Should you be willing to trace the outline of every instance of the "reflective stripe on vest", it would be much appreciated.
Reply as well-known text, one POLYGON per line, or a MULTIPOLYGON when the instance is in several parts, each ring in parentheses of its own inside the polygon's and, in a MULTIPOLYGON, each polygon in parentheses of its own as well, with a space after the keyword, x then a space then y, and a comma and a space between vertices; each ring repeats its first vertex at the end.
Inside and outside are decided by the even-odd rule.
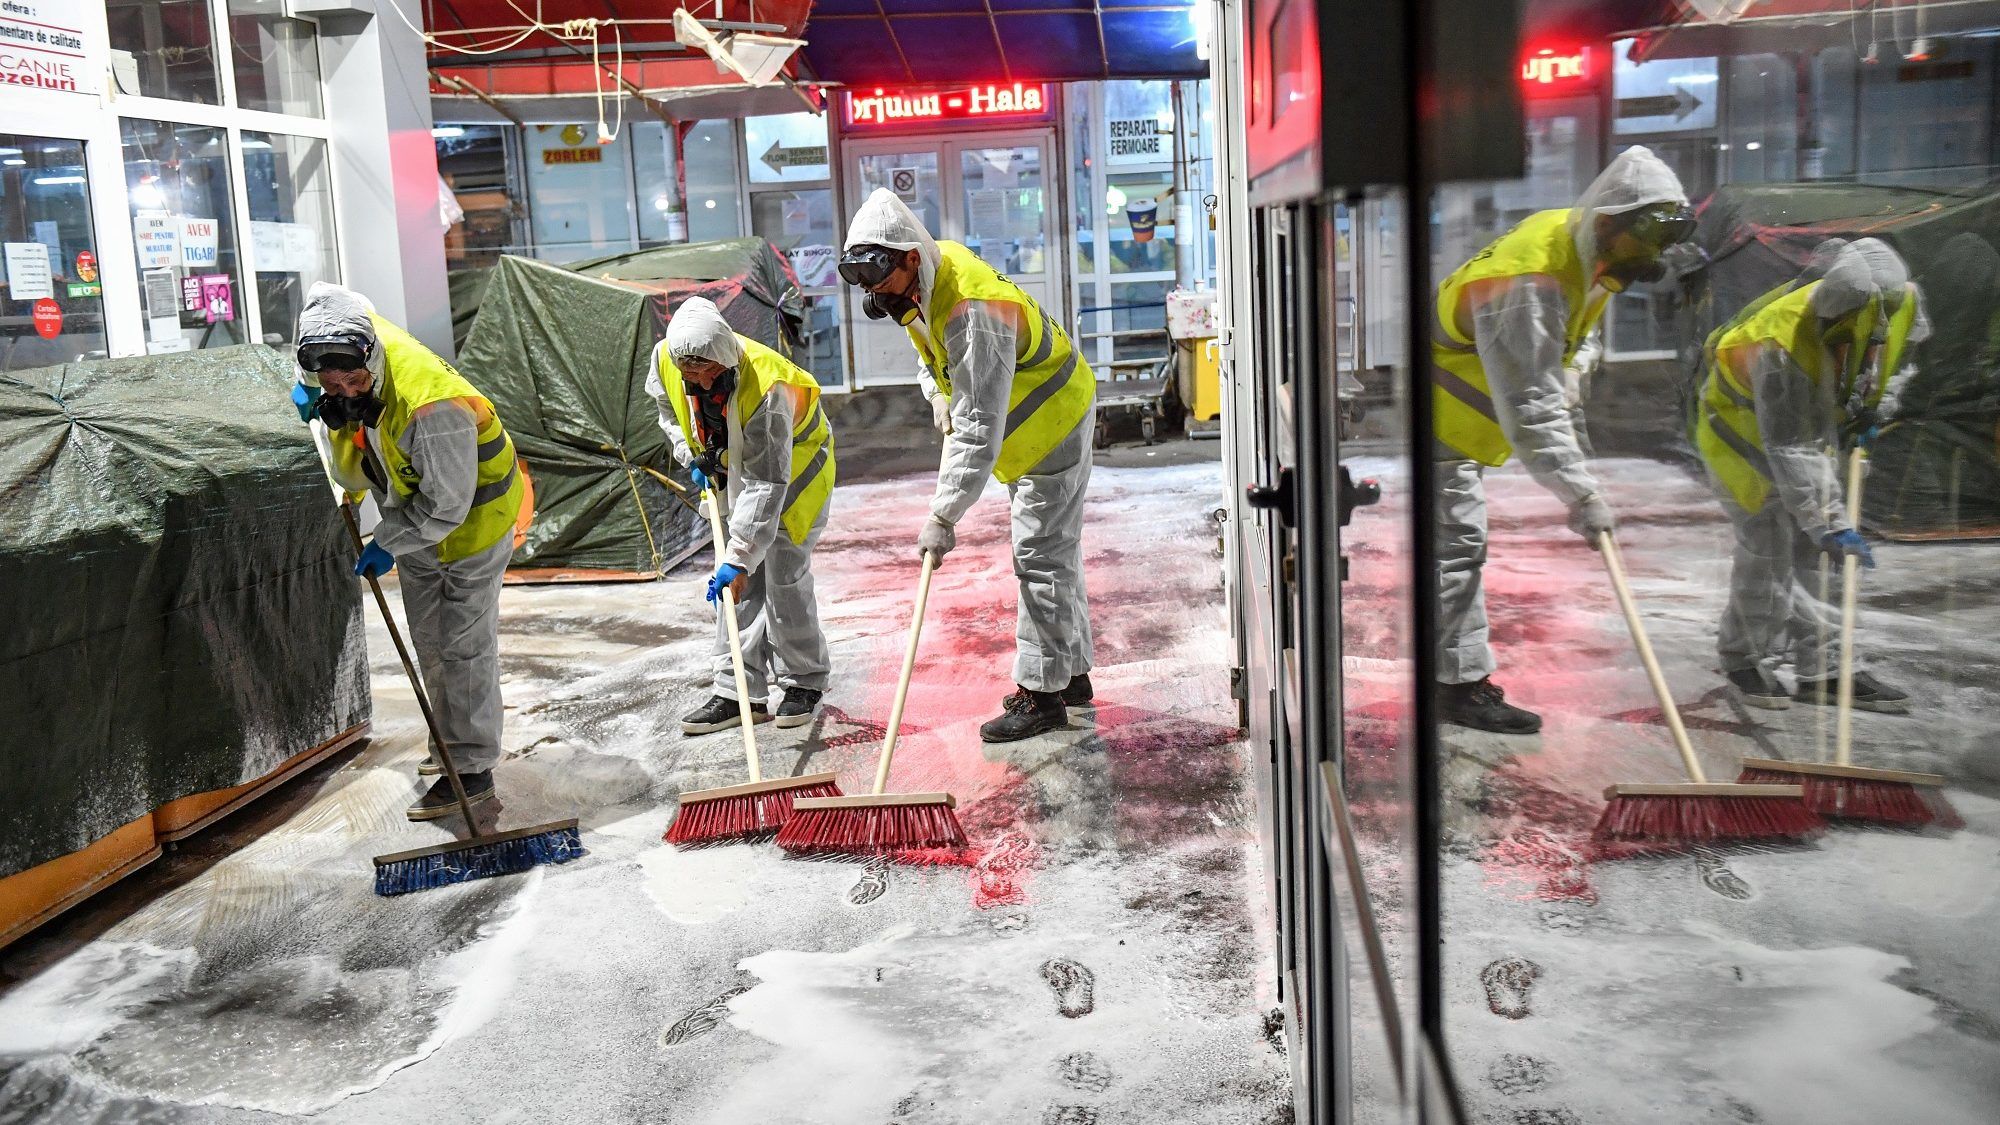
POLYGON ((1452 273, 1439 287, 1433 312, 1432 339, 1432 380, 1435 435, 1441 443, 1468 458, 1494 467, 1505 463, 1513 454, 1498 418, 1489 383, 1472 337, 1460 330, 1469 288, 1476 283, 1534 275, 1547 275, 1557 280, 1568 311, 1564 355, 1567 364, 1603 313, 1608 292, 1594 293, 1568 230, 1569 209, 1558 209, 1533 214, 1452 273))
MULTIPOLYGON (((821 402, 821 387, 811 375, 762 343, 737 334, 742 354, 732 408, 745 423, 762 409, 773 388, 782 384, 790 390, 794 407, 789 481, 779 522, 794 543, 804 543, 830 499, 837 474, 833 436, 821 402)), ((687 387, 663 345, 655 349, 656 370, 667 399, 691 450, 698 455, 707 451, 692 423, 693 404, 687 387)), ((724 465, 729 463, 729 451, 723 450, 724 465)))
POLYGON ((1827 354, 1810 301, 1818 282, 1792 288, 1789 283, 1752 303, 1749 315, 1739 315, 1710 337, 1710 361, 1697 406, 1695 444, 1705 463, 1739 506, 1749 513, 1760 511, 1768 500, 1773 479, 1763 444, 1754 397, 1753 369, 1760 351, 1773 347, 1782 349, 1799 369, 1817 383, 1828 375, 1827 354))
MULTIPOLYGON (((475 555, 512 536, 523 502, 525 486, 511 439, 493 407, 463 376, 403 329, 371 313, 371 321, 384 361, 383 397, 386 405, 376 430, 380 438, 376 450, 398 496, 406 499, 421 491, 422 478, 402 449, 402 439, 417 412, 424 407, 453 399, 466 402, 475 415, 478 460, 472 503, 463 521, 436 546, 439 562, 448 563, 475 555)), ((353 446, 353 436, 347 435, 344 443, 353 446)))
POLYGON ((1001 449, 993 474, 1001 483, 1012 483, 1031 472, 1074 431, 1088 413, 1095 396, 1095 376, 1063 329, 1027 294, 958 242, 938 241, 941 259, 923 320, 906 328, 942 394, 951 394, 951 375, 945 337, 946 323, 953 310, 964 301, 994 301, 1016 306, 1027 335, 1026 346, 1016 361, 1001 449))

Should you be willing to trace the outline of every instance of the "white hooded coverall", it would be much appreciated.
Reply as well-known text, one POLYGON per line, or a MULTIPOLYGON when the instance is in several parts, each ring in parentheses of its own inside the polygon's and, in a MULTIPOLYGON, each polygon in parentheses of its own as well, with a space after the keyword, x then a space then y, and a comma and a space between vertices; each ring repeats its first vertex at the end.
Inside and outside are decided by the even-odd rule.
MULTIPOLYGON (((782 384, 774 386, 745 426, 731 397, 726 413, 729 452, 724 523, 727 542, 722 562, 742 568, 748 576, 736 610, 747 685, 754 703, 766 702, 773 680, 779 687, 826 691, 830 674, 830 653, 818 616, 810 555, 825 527, 831 501, 822 509, 803 543, 794 543, 780 523, 789 486, 795 416, 792 396, 782 384)), ((650 365, 646 388, 657 404, 659 420, 678 465, 690 465, 695 457, 659 379, 659 361, 700 357, 734 369, 742 363, 742 347, 718 308, 706 298, 692 296, 676 311, 650 365)), ((715 695, 734 701, 737 697, 726 624, 718 598, 713 666, 715 695)))
MULTIPOLYGON (((425 690, 455 766, 463 774, 489 772, 500 760, 503 719, 498 648, 498 606, 502 583, 514 546, 511 534, 483 552, 445 564, 438 561, 437 545, 460 526, 470 510, 478 471, 477 425, 473 410, 460 401, 442 401, 418 409, 402 436, 401 447, 423 483, 407 500, 367 479, 334 481, 351 492, 371 492, 381 512, 373 540, 397 559, 402 599, 425 690)), ((300 316, 299 337, 338 333, 357 334, 375 342, 368 361, 378 394, 382 390, 386 359, 368 316, 372 306, 360 293, 323 281, 312 286, 300 316)), ((315 419, 311 427, 326 464, 334 465, 324 426, 315 419)), ((378 449, 383 436, 372 428, 367 433, 369 450, 378 449)), ((300 371, 299 380, 316 387, 318 375, 300 371)))
MULTIPOLYGON (((1094 653, 1082 561, 1084 499, 1092 468, 1095 404, 1075 428, 1030 471, 1007 486, 1012 514, 1013 563, 1018 585, 1016 684, 1038 692, 1059 692, 1093 667, 1094 653)), ((951 312, 944 331, 950 375, 949 430, 930 511, 938 520, 955 527, 976 502, 999 461, 1017 360, 1025 343, 1008 319, 980 301, 965 301, 951 312)), ((877 189, 854 216, 844 245, 848 250, 865 244, 918 252, 920 264, 916 301, 926 311, 941 259, 937 243, 903 201, 887 190, 877 189)), ((927 400, 940 394, 927 369, 919 375, 927 400)))
MULTIPOLYGON (((1526 274, 1474 297, 1469 316, 1478 355, 1488 382, 1498 424, 1524 467, 1534 479, 1571 509, 1600 490, 1588 468, 1573 420, 1580 412, 1568 393, 1565 359, 1570 308, 1554 277, 1526 274)), ((1482 577, 1488 537, 1488 517, 1481 465, 1438 442, 1435 475, 1437 518, 1434 542, 1439 567, 1438 682, 1445 684, 1473 683, 1488 677, 1497 668, 1490 646, 1482 577)), ((1664 203, 1687 203, 1676 174, 1648 150, 1635 146, 1614 158, 1577 200, 1568 227, 1585 270, 1591 270, 1600 248, 1595 245, 1595 218, 1664 203)))

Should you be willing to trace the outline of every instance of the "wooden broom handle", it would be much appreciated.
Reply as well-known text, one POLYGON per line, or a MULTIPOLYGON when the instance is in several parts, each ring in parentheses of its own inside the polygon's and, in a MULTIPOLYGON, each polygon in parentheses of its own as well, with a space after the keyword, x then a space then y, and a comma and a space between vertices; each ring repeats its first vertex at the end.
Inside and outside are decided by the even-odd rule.
MULTIPOLYGON (((1851 765, 1853 678, 1853 639, 1861 574, 1860 560, 1852 554, 1844 554, 1842 568, 1842 615, 1835 739, 1835 763, 1844 766, 1851 765)), ((1858 443, 1849 453, 1846 487, 1847 512, 1850 524, 1859 533, 1865 455, 1858 443)))
POLYGON ((1599 532, 1598 544, 1631 635, 1691 781, 1699 784, 1707 781, 1692 746, 1631 594, 1617 546, 1611 532, 1599 532))
POLYGON ((884 793, 899 732, 920 639, 932 577, 936 566, 936 559, 932 552, 923 551, 921 573, 914 605, 909 636, 883 746, 873 784, 872 795, 880 796, 884 793))
MULTIPOLYGON (((755 740, 753 719, 741 642, 734 593, 726 583, 720 591, 731 654, 748 780, 753 783, 761 781, 761 770, 755 740)), ((719 508, 721 500, 712 488, 703 491, 713 540, 715 561, 719 569, 726 550, 726 542, 719 508)))

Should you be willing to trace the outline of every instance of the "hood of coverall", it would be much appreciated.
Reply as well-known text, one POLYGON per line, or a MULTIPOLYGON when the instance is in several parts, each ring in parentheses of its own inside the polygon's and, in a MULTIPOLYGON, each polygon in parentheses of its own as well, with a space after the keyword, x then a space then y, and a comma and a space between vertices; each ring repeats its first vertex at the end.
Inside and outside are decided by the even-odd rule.
POLYGON ((920 310, 925 309, 933 288, 941 257, 937 242, 901 198, 887 188, 877 188, 856 213, 851 222, 843 250, 851 250, 862 245, 875 245, 897 250, 917 250, 920 258, 918 284, 914 297, 920 310))
MULTIPOLYGON (((379 393, 385 367, 385 359, 370 318, 374 306, 362 294, 335 283, 317 282, 308 289, 305 304, 300 314, 297 337, 301 339, 325 335, 358 335, 372 342, 366 367, 372 375, 374 389, 379 393)), ((310 388, 321 386, 319 374, 298 368, 294 363, 297 380, 310 388)))
POLYGON ((1868 259, 1852 243, 1843 243, 1835 250, 1823 243, 1808 266, 1809 273, 1816 270, 1820 273, 1819 282, 1810 299, 1814 314, 1826 321, 1841 318, 1863 307, 1874 293, 1875 288, 1868 259))
POLYGON ((1578 198, 1569 220, 1569 230, 1581 261, 1589 268, 1596 260, 1601 248, 1596 245, 1596 219, 1600 216, 1618 215, 1660 204, 1688 205, 1686 194, 1675 173, 1646 147, 1636 145, 1615 156, 1578 198))
POLYGON ((707 298, 696 296, 687 299, 674 313, 667 328, 666 339, 668 357, 678 368, 685 359, 701 358, 734 370, 741 364, 743 353, 738 338, 716 305, 707 298))

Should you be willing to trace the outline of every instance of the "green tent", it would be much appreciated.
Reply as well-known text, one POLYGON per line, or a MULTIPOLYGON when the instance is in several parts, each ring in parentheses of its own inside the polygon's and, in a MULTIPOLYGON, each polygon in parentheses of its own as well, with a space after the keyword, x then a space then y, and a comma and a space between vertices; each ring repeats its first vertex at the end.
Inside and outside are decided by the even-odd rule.
POLYGON ((86 846, 172 800, 258 780, 287 760, 344 734, 371 717, 365 627, 349 542, 310 438, 288 399, 295 375, 289 357, 267 346, 248 345, 184 354, 84 362, 0 373, 0 597, 8 627, 0 636, 0 705, 9 726, 0 754, 0 875, 11 874, 86 846))
POLYGON ((1828 238, 1880 237, 1906 259, 1934 328, 1931 340, 1912 351, 1917 372, 1901 387, 1896 410, 1871 448, 1873 470, 1864 500, 1864 523, 1894 539, 2000 535, 2000 289, 2000 192, 1988 189, 1954 192, 1849 184, 1757 184, 1724 186, 1703 204, 1695 240, 1711 258, 1707 267, 1688 280, 1681 305, 1684 389, 1690 406, 1703 376, 1699 346, 1710 332, 1758 296, 1798 276, 1816 246, 1828 238))

